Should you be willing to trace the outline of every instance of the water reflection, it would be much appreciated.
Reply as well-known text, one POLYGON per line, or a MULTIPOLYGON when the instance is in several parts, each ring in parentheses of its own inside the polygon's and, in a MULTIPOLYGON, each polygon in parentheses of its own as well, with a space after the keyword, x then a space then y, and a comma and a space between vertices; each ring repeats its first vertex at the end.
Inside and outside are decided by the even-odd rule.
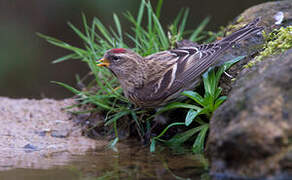
POLYGON ((107 149, 101 148, 83 155, 73 155, 70 162, 67 165, 55 166, 48 169, 12 169, 0 172, 0 179, 11 180, 19 179, 26 180, 35 180, 40 179, 44 180, 59 179, 65 180, 90 179, 169 179, 185 178, 196 179, 208 179, 207 170, 207 165, 206 161, 202 156, 190 154, 180 155, 171 153, 169 150, 163 149, 156 153, 150 153, 148 148, 142 147, 138 144, 130 142, 131 143, 119 143, 117 152, 107 149))

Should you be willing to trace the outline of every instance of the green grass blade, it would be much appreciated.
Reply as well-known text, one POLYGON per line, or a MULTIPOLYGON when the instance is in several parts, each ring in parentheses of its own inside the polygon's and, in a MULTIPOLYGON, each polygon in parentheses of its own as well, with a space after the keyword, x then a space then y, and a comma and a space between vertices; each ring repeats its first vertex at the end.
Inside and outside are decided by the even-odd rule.
POLYGON ((170 139, 165 142, 168 146, 179 146, 181 145, 188 140, 196 133, 200 131, 201 131, 204 126, 198 126, 198 127, 190 129, 184 132, 177 134, 170 139))
POLYGON ((84 13, 80 14, 82 15, 82 19, 83 25, 85 32, 86 36, 89 37, 90 33, 90 31, 87 21, 86 17, 84 13))
POLYGON ((98 29, 104 37, 110 44, 113 48, 115 44, 110 34, 107 29, 98 18, 94 18, 95 23, 98 29))
POLYGON ((197 106, 190 104, 178 102, 174 102, 172 103, 171 103, 163 107, 156 112, 154 116, 155 116, 164 112, 169 111, 173 109, 182 108, 186 108, 190 109, 201 110, 201 108, 197 106))
POLYGON ((199 115, 200 111, 200 110, 197 111, 193 109, 190 109, 187 114, 185 121, 185 125, 188 126, 192 123, 195 118, 199 115))
POLYGON ((194 91, 185 91, 181 94, 190 98, 199 104, 203 106, 205 105, 204 102, 204 100, 202 96, 196 92, 194 91))
MULTIPOLYGON (((179 12, 172 25, 176 28, 177 28, 182 16, 184 12, 184 9, 181 9, 179 12)), ((178 31, 174 32, 174 33, 178 33, 176 32, 178 31)))
POLYGON ((156 147, 155 149, 156 145, 156 140, 155 139, 151 139, 150 150, 150 152, 155 152, 155 151, 156 147))
POLYGON ((160 23, 160 22, 153 11, 151 6, 150 2, 146 4, 147 8, 151 9, 152 13, 153 20, 154 26, 154 28, 156 32, 158 35, 160 42, 162 46, 162 49, 165 50, 169 47, 169 44, 168 39, 160 23))
POLYGON ((214 95, 214 100, 218 98, 220 95, 222 91, 222 88, 220 87, 216 87, 214 95))
POLYGON ((104 101, 100 101, 100 99, 92 98, 90 100, 90 97, 86 103, 94 104, 101 108, 101 109, 109 111, 114 111, 116 110, 112 107, 107 105, 104 101))
POLYGON ((90 41, 87 37, 87 36, 84 35, 79 29, 75 27, 72 23, 68 22, 68 25, 80 38, 88 44, 90 41))
POLYGON ((82 57, 85 56, 86 56, 87 52, 84 50, 80 48, 75 47, 69 44, 55 38, 48 36, 45 35, 40 33, 37 33, 38 36, 45 39, 48 42, 54 45, 65 49, 70 50, 74 52, 78 55, 82 57))
POLYGON ((206 143, 204 143, 206 138, 206 134, 209 128, 209 125, 207 124, 203 125, 200 127, 202 128, 195 141, 193 145, 192 151, 195 153, 203 153, 204 149, 204 144, 206 143))
POLYGON ((223 72, 225 72, 227 70, 233 65, 241 60, 245 58, 245 56, 239 56, 231 60, 226 62, 222 65, 221 65, 216 73, 217 80, 217 84, 218 84, 221 76, 223 72))
POLYGON ((183 17, 181 21, 181 23, 179 27, 179 31, 177 37, 176 41, 177 40, 178 41, 182 39, 183 33, 185 29, 186 22, 189 14, 189 9, 186 9, 184 13, 183 17))
POLYGON ((73 93, 78 95, 82 94, 82 92, 76 89, 71 86, 61 82, 52 81, 50 82, 61 86, 67 89, 73 93))
POLYGON ((119 140, 119 139, 117 136, 115 139, 110 142, 108 148, 109 148, 117 152, 117 150, 116 145, 119 140))
POLYGON ((135 122, 141 135, 144 136, 145 132, 144 131, 143 126, 141 126, 141 124, 138 119, 137 116, 136 112, 135 111, 131 111, 131 116, 135 122))
POLYGON ((226 96, 222 96, 216 100, 214 106, 214 110, 215 110, 228 98, 226 96))
POLYGON ((160 16, 161 8, 163 4, 163 0, 159 0, 157 4, 156 11, 156 16, 159 20, 160 16))
POLYGON ((215 76, 215 72, 214 68, 209 68, 209 70, 203 74, 203 80, 204 84, 205 94, 211 94, 209 95, 214 96, 214 91, 217 84, 216 81, 217 78, 215 76))
POLYGON ((159 135, 153 138, 153 139, 163 141, 165 141, 159 138, 164 135, 168 129, 174 126, 183 125, 185 124, 181 122, 174 122, 176 123, 172 123, 167 126, 159 135))
POLYGON ((115 114, 114 117, 109 120, 105 123, 105 126, 107 126, 111 124, 119 119, 124 116, 128 115, 130 112, 131 111, 122 111, 120 112, 115 114))
POLYGON ((195 41, 199 40, 197 38, 200 33, 202 33, 202 32, 206 26, 209 22, 210 21, 210 17, 206 17, 199 25, 196 29, 191 35, 189 39, 191 41, 195 41))
POLYGON ((79 56, 74 53, 70 54, 69 54, 60 58, 56 59, 51 62, 54 64, 59 63, 67 60, 74 59, 78 59, 81 57, 79 56))
POLYGON ((145 5, 145 3, 146 5, 145 0, 142 0, 141 3, 138 13, 137 18, 137 25, 139 25, 140 27, 141 23, 143 17, 145 5))
POLYGON ((113 16, 116 26, 119 36, 120 42, 124 41, 123 40, 122 26, 121 25, 118 17, 115 13, 113 16))

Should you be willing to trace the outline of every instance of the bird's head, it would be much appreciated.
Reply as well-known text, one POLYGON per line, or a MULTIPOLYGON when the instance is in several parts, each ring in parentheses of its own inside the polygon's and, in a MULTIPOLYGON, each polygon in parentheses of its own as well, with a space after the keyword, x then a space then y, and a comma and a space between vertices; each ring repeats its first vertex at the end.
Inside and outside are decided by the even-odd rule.
POLYGON ((120 79, 125 79, 131 74, 134 72, 139 70, 139 66, 141 65, 142 61, 142 57, 138 54, 132 51, 132 50, 121 48, 115 48, 117 49, 112 49, 107 51, 104 56, 100 61, 99 59, 100 64, 97 65, 100 66, 104 66, 108 68, 120 79))

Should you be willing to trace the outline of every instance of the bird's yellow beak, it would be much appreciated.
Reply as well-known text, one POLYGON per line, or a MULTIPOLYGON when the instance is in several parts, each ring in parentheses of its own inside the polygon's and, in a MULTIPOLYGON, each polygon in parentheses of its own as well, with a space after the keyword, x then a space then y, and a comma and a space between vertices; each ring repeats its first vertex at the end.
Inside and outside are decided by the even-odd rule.
POLYGON ((109 67, 110 63, 108 59, 104 58, 102 59, 101 59, 97 62, 101 63, 96 65, 100 67, 104 66, 109 67))

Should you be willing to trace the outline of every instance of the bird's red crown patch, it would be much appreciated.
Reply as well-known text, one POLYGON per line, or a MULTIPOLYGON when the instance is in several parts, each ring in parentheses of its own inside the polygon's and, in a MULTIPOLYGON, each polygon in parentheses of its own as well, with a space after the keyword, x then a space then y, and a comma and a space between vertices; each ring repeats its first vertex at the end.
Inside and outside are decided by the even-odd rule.
POLYGON ((112 53, 124 53, 126 50, 123 48, 116 48, 109 51, 112 53))

